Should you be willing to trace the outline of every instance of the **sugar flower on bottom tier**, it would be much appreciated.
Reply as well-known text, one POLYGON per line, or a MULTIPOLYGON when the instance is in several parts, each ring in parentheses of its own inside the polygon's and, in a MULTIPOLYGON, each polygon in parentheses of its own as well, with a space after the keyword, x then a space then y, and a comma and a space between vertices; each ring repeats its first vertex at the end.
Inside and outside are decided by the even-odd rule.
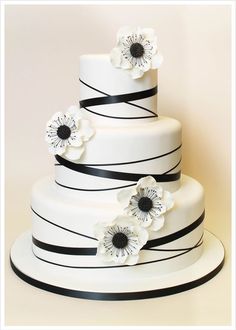
POLYGON ((49 146, 49 152, 55 155, 62 155, 71 160, 75 160, 80 158, 85 149, 84 143, 90 139, 94 133, 94 129, 90 126, 90 122, 86 119, 84 119, 81 112, 77 106, 71 106, 65 114, 58 112, 47 122, 45 139, 49 146))
POLYGON ((98 240, 97 255, 101 257, 105 262, 112 262, 116 264, 122 264, 133 265, 137 263, 139 256, 139 252, 142 247, 146 244, 148 238, 148 234, 146 230, 138 225, 136 220, 132 217, 123 215, 119 215, 113 222, 109 223, 97 223, 95 226, 95 235, 98 240))
POLYGON ((148 176, 140 179, 135 187, 121 190, 117 196, 118 200, 121 204, 128 215, 133 216, 137 219, 139 224, 147 229, 152 231, 156 231, 162 228, 165 221, 164 214, 173 207, 174 201, 171 193, 167 191, 164 191, 162 187, 158 184, 152 176, 148 176))
POLYGON ((158 52, 157 47, 157 40, 154 30, 150 28, 140 28, 122 27, 117 34, 117 43, 116 47, 112 49, 110 56, 111 62, 115 67, 123 69, 130 73, 132 78, 135 79, 142 77, 144 73, 150 69, 154 69, 159 68, 161 64, 163 59, 162 55, 158 52))

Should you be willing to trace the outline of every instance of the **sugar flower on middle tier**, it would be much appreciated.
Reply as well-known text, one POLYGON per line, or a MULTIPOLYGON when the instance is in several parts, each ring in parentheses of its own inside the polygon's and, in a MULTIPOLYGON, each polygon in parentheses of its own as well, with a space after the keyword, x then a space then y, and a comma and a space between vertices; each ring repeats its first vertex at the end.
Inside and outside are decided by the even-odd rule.
POLYGON ((121 190, 117 196, 118 200, 123 207, 125 212, 129 215, 135 217, 140 225, 152 231, 157 231, 163 227, 165 221, 164 214, 173 207, 174 201, 171 193, 167 191, 164 191, 162 187, 158 184, 152 176, 148 176, 140 179, 135 187, 121 190))
POLYGON ((146 244, 148 237, 148 232, 138 224, 135 218, 129 216, 123 215, 119 215, 113 222, 109 223, 97 223, 94 228, 95 235, 98 240, 97 255, 101 257, 105 262, 112 262, 116 264, 122 264, 133 265, 137 263, 139 256, 139 252, 142 247, 146 244))
POLYGON ((82 114, 80 110, 77 106, 71 106, 64 115, 62 112, 58 112, 47 122, 46 129, 45 139, 49 146, 49 152, 55 155, 62 155, 71 160, 76 160, 80 158, 83 153, 85 149, 85 143, 92 137, 94 133, 94 129, 90 126, 90 122, 86 119, 84 119, 82 114))

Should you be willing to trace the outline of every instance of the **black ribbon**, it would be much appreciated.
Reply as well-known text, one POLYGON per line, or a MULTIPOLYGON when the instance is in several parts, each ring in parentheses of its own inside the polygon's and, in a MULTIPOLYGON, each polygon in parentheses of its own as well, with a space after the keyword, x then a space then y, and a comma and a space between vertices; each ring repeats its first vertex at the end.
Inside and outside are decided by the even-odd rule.
MULTIPOLYGON (((173 249, 172 252, 181 251, 180 253, 167 257, 166 257, 159 259, 152 260, 144 262, 140 262, 136 264, 131 266, 129 265, 121 265, 101 266, 92 266, 94 267, 88 266, 76 266, 60 264, 44 259, 40 257, 33 251, 35 257, 42 261, 53 265, 67 268, 82 269, 96 269, 113 268, 128 267, 132 267, 149 264, 165 261, 175 258, 176 258, 185 254, 202 245, 203 243, 202 239, 203 235, 202 235, 199 240, 193 247, 182 249, 173 249)), ((169 252, 171 251, 167 250, 163 249, 162 252, 169 252)), ((150 251, 156 251, 156 249, 152 250, 150 251)))
POLYGON ((80 103, 80 107, 82 108, 90 106, 94 106, 108 104, 122 103, 124 102, 138 100, 146 98, 153 96, 157 94, 157 86, 147 90, 136 92, 125 94, 116 95, 110 96, 112 95, 102 97, 98 97, 87 99, 81 100, 80 103))
POLYGON ((10 257, 10 263, 13 270, 17 276, 29 284, 35 287, 54 293, 62 295, 76 298, 98 300, 116 301, 119 300, 132 300, 152 298, 161 297, 179 293, 194 288, 203 284, 213 278, 222 268, 224 263, 224 259, 209 273, 195 280, 185 283, 174 286, 158 289, 145 291, 123 292, 100 292, 84 291, 66 288, 57 286, 47 283, 38 280, 27 275, 17 268, 10 257))
MULTIPOLYGON (((204 220, 205 212, 203 212, 199 218, 188 226, 178 231, 173 233, 156 239, 150 240, 142 247, 142 250, 148 250, 155 247, 169 243, 178 239, 186 235, 198 227, 204 220)), ((83 248, 79 247, 68 247, 53 245, 43 242, 39 240, 32 236, 33 243, 38 247, 47 251, 53 252, 61 254, 72 255, 96 255, 97 248, 93 247, 87 247, 83 248)), ((42 219, 50 223, 50 224, 58 226, 50 221, 41 216, 32 209, 32 211, 42 219)), ((97 240, 96 238, 81 234, 76 232, 71 232, 73 233, 90 239, 97 240)), ((71 231, 61 226, 59 226, 62 230, 71 231)))
POLYGON ((175 181, 179 180, 181 175, 181 171, 174 173, 168 174, 170 173, 164 174, 142 174, 121 172, 102 169, 86 166, 83 164, 79 164, 71 162, 68 160, 58 155, 55 156, 55 157, 59 164, 60 164, 74 171, 90 175, 95 176, 111 179, 121 180, 126 181, 137 181, 143 177, 150 175, 154 177, 156 181, 161 182, 168 182, 175 181))
MULTIPOLYGON (((128 161, 119 163, 83 163, 84 166, 104 166, 102 167, 109 166, 127 165, 141 163, 154 160, 161 158, 162 158, 171 154, 178 150, 182 147, 182 144, 179 145, 179 146, 163 154, 148 158, 140 159, 132 161, 128 161)), ((54 164, 57 165, 61 165, 59 164, 54 164)))
POLYGON ((94 90, 106 96, 104 97, 98 97, 86 99, 80 101, 80 108, 84 108, 85 110, 89 111, 94 114, 110 118, 117 119, 142 119, 146 118, 157 117, 156 113, 146 108, 130 102, 130 101, 134 101, 151 97, 157 94, 157 86, 147 90, 130 93, 124 94, 114 95, 110 95, 102 91, 97 89, 90 85, 86 83, 80 79, 80 82, 89 88, 94 90), (114 104, 116 103, 125 103, 130 105, 141 109, 152 114, 151 116, 131 117, 118 117, 114 116, 106 115, 92 111, 86 107, 88 107, 95 106, 107 104, 114 104))

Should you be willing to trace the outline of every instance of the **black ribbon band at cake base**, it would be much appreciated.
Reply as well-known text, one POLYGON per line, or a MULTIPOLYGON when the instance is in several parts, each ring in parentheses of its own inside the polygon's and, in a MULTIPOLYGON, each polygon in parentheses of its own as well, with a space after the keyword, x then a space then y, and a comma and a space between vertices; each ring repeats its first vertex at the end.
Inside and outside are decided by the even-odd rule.
POLYGON ((14 263, 10 257, 10 263, 13 270, 17 276, 29 284, 35 287, 54 293, 62 295, 76 298, 96 300, 116 301, 121 300, 137 300, 144 299, 161 297, 175 294, 192 289, 203 284, 211 279, 218 274, 222 268, 224 264, 224 258, 213 270, 199 278, 188 282, 173 286, 151 290, 145 291, 123 292, 100 292, 84 291, 66 288, 57 286, 47 283, 38 280, 25 274, 18 268, 14 264, 14 263))
MULTIPOLYGON (((142 248, 142 250, 146 250, 169 243, 178 239, 186 235, 198 227, 204 220, 205 212, 203 212, 199 218, 188 226, 174 233, 170 234, 166 236, 151 240, 148 241, 142 248)), ((61 254, 74 255, 96 255, 97 249, 96 247, 83 247, 85 248, 77 247, 68 247, 53 245, 43 242, 39 240, 34 237, 32 237, 33 244, 38 247, 47 251, 53 252, 61 254)), ((91 239, 96 240, 95 238, 88 236, 82 235, 91 239)), ((44 220, 49 221, 44 218, 40 216, 44 220)), ((77 233, 79 236, 83 234, 77 233)), ((35 212, 38 216, 40 215, 35 212)), ((63 229, 63 228, 64 227, 59 227, 63 229)), ((67 228, 64 228, 66 231, 67 228)), ((53 224, 52 222, 49 223, 53 224)))
POLYGON ((181 171, 175 172, 177 173, 157 174, 146 174, 130 173, 114 171, 106 170, 92 167, 86 166, 82 164, 74 163, 58 155, 55 156, 55 157, 59 164, 60 164, 74 171, 94 176, 106 178, 111 179, 126 181, 131 181, 135 182, 144 177, 150 175, 157 181, 160 182, 170 182, 179 180, 181 175, 181 171))
MULTIPOLYGON (((182 249, 175 249, 171 252, 180 252, 180 253, 159 259, 156 259, 143 262, 139 262, 133 265, 128 265, 124 264, 118 265, 95 266, 79 266, 62 264, 56 263, 42 258, 37 255, 36 251, 33 250, 34 256, 38 259, 49 264, 50 264, 61 267, 77 269, 105 269, 118 268, 129 267, 133 267, 161 262, 166 261, 182 256, 199 247, 203 244, 203 243, 202 239, 203 235, 203 233, 197 243, 193 246, 188 248, 182 249)), ((155 248, 154 250, 150 250, 152 251, 156 251, 155 248)), ((165 249, 164 251, 161 252, 165 252, 165 249)))

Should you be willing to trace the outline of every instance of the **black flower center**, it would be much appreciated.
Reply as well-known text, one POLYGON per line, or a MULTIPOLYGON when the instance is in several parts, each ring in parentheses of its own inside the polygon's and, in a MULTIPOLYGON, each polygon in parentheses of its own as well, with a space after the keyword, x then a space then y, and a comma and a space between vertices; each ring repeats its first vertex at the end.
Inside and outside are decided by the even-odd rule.
POLYGON ((144 47, 139 43, 133 43, 130 48, 130 52, 132 56, 133 57, 138 58, 142 56, 143 56, 144 52, 144 47))
POLYGON ((112 239, 112 242, 115 247, 121 249, 127 246, 128 242, 128 238, 124 233, 120 232, 119 232, 115 234, 112 239))
POLYGON ((141 197, 139 201, 138 202, 138 206, 140 210, 146 212, 150 211, 153 206, 153 204, 152 200, 148 197, 141 197))
POLYGON ((60 139, 65 140, 69 138, 71 134, 71 130, 68 126, 64 125, 60 125, 62 126, 59 126, 57 130, 57 134, 60 139))

